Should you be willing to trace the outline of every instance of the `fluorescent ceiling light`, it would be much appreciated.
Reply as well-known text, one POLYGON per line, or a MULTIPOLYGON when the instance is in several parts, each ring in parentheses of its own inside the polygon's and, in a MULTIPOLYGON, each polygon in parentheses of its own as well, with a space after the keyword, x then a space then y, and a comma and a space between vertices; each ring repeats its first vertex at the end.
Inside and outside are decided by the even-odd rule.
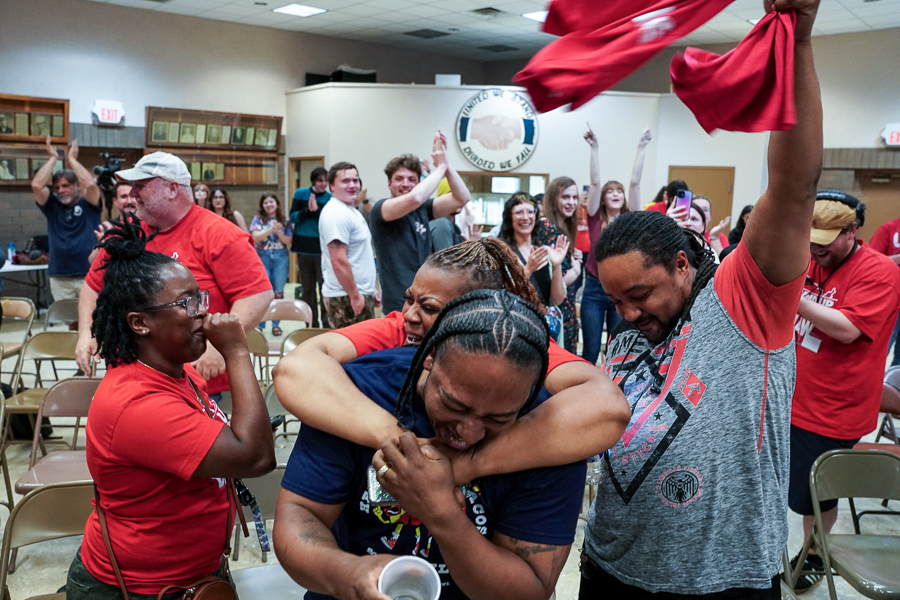
POLYGON ((761 18, 756 18, 758 19, 749 19, 748 22, 749 23, 754 26, 757 25, 761 18))
POLYGON ((273 12, 281 13, 301 17, 307 17, 326 12, 327 10, 318 8, 294 3, 292 4, 286 5, 279 8, 273 9, 273 12))
POLYGON ((548 12, 549 11, 539 11, 535 12, 527 13, 521 15, 522 17, 542 23, 545 22, 548 12))

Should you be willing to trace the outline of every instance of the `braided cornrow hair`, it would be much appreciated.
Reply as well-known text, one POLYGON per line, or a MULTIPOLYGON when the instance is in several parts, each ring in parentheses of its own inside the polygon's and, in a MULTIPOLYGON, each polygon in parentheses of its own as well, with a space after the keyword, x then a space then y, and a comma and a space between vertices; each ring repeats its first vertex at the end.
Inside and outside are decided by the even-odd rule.
POLYGON ((472 284, 466 291, 478 289, 504 289, 518 296, 538 309, 542 314, 546 314, 546 309, 541 302, 538 294, 529 279, 525 277, 523 266, 506 244, 495 238, 486 238, 479 240, 463 242, 431 254, 424 264, 445 271, 454 271, 465 272, 472 284))
POLYGON ((399 396, 395 415, 403 426, 411 429, 413 422, 413 403, 417 397, 417 384, 424 368, 424 360, 433 352, 436 363, 451 345, 469 354, 485 354, 502 357, 517 367, 539 370, 530 395, 520 411, 522 415, 533 407, 543 385, 549 365, 548 351, 549 329, 541 313, 519 297, 505 290, 490 290, 483 289, 470 292, 448 303, 442 310, 422 341, 414 356, 399 396))
POLYGON ((690 310, 700 292, 712 278, 717 267, 714 255, 701 235, 692 230, 680 227, 672 218, 655 211, 640 211, 623 214, 613 221, 603 230, 593 249, 594 258, 599 263, 606 259, 636 251, 643 255, 645 266, 661 265, 670 273, 674 273, 678 251, 683 251, 696 271, 691 291, 685 303, 676 325, 668 336, 672 337, 690 317, 690 310))
POLYGON ((120 220, 110 221, 112 226, 97 245, 108 253, 108 257, 99 268, 105 270, 103 278, 104 285, 98 296, 91 329, 92 336, 97 339, 98 347, 97 352, 105 361, 108 368, 122 363, 127 364, 137 361, 137 348, 127 318, 128 313, 149 306, 154 296, 163 286, 159 276, 161 270, 171 264, 180 264, 169 256, 145 250, 146 244, 156 235, 156 231, 148 235, 143 229, 137 216, 127 214, 120 220))

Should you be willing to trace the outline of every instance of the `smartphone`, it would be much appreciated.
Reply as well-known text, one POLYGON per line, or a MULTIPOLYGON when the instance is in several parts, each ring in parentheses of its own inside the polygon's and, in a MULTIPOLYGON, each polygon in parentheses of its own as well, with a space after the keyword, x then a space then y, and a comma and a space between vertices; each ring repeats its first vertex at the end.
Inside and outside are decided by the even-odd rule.
POLYGON ((676 195, 676 208, 684 207, 685 211, 685 216, 689 215, 692 199, 692 192, 685 190, 679 190, 676 195))
POLYGON ((588 193, 590 188, 590 185, 583 185, 583 192, 588 193))
POLYGON ((398 504, 391 494, 386 491, 377 480, 376 471, 373 466, 369 466, 367 475, 368 481, 368 497, 370 505, 379 506, 392 506, 398 504))

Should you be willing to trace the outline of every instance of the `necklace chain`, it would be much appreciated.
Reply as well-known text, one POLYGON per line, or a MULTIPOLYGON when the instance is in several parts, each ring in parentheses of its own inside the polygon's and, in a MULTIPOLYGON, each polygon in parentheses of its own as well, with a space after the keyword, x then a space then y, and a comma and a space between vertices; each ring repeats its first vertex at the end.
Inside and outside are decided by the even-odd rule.
MULTIPOLYGON (((202 395, 194 382, 189 376, 185 375, 185 377, 189 382, 195 394, 197 400, 205 412, 210 418, 214 418, 215 412, 210 405, 209 405, 203 400, 202 395)), ((177 382, 177 379, 158 369, 157 369, 138 359, 138 362, 142 365, 148 368, 164 375, 177 382)))

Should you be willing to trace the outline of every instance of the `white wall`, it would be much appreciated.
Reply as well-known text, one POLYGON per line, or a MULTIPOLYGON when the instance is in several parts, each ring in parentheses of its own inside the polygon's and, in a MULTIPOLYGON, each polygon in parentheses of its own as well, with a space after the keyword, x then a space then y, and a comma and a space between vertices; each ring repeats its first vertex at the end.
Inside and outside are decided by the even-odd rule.
POLYGON ((735 177, 731 219, 736 220, 743 206, 755 203, 767 186, 766 161, 768 133, 740 133, 716 131, 710 136, 705 132, 689 109, 673 94, 660 95, 659 134, 660 140, 657 151, 654 193, 668 181, 668 169, 670 165, 687 166, 722 166, 735 167, 735 177))
MULTIPOLYGON (((287 95, 286 154, 291 157, 324 155, 326 166, 343 159, 358 165, 370 198, 379 199, 388 196, 384 167, 391 158, 404 153, 414 153, 425 159, 430 152, 432 135, 440 126, 451 140, 449 154, 452 166, 461 171, 477 171, 462 155, 452 138, 458 112, 466 101, 485 86, 466 86, 455 88, 428 86, 328 84, 291 91, 287 95)), ((618 179, 628 186, 638 140, 645 125, 657 128, 658 96, 647 94, 607 93, 575 111, 558 110, 539 116, 539 143, 534 155, 515 172, 548 174, 552 178, 564 175, 574 178, 579 186, 589 184, 589 148, 582 136, 589 120, 601 144, 601 178, 618 179)), ((643 197, 653 198, 655 164, 655 140, 649 147, 645 164, 643 197)))
POLYGON ((69 99, 71 122, 91 123, 90 111, 95 99, 118 100, 125 104, 127 126, 144 126, 145 106, 155 106, 283 116, 285 109, 285 91, 302 85, 306 72, 330 73, 342 63, 378 71, 379 81, 433 83, 435 73, 462 73, 463 83, 483 83, 484 63, 402 50, 385 46, 126 7, 84 0, 2 0, 3 15, 0 19, 0 93, 69 99))

